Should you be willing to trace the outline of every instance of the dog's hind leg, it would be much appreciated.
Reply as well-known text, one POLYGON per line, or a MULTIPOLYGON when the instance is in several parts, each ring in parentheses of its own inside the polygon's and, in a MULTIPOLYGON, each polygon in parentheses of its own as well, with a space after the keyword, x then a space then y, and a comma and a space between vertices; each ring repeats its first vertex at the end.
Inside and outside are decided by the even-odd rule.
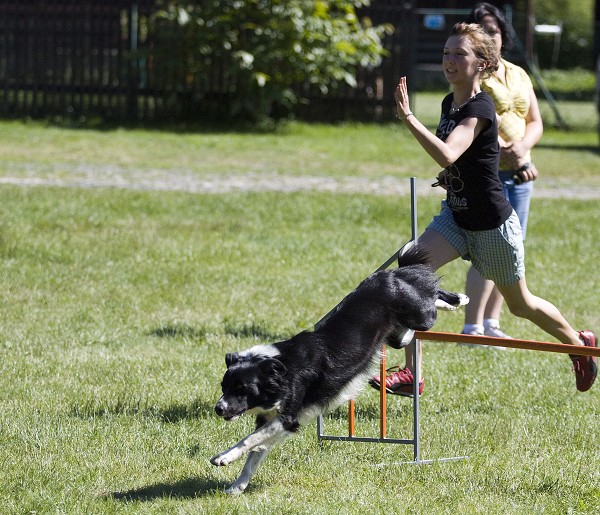
POLYGON ((437 309, 451 311, 455 310, 459 307, 465 305, 469 303, 469 297, 461 293, 454 293, 448 292, 444 290, 439 289, 435 303, 437 309))
POLYGON ((264 450, 256 451, 250 451, 247 459, 240 475, 235 482, 225 489, 225 494, 238 495, 244 492, 259 466, 266 457, 269 451, 268 448, 264 450))

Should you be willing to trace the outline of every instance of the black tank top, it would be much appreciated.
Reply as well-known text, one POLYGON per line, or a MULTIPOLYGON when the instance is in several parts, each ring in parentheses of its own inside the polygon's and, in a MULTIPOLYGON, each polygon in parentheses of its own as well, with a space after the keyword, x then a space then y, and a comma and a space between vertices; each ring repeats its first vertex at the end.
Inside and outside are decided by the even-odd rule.
POLYGON ((444 141, 453 129, 464 119, 474 117, 490 121, 486 128, 480 132, 468 149, 457 159, 455 163, 447 168, 449 187, 447 191, 447 203, 457 224, 462 228, 473 231, 496 229, 505 222, 512 212, 512 207, 504 194, 502 185, 498 177, 499 156, 498 129, 494 104, 490 96, 484 92, 479 92, 455 113, 450 114, 453 94, 446 96, 442 102, 442 115, 435 135, 444 141))

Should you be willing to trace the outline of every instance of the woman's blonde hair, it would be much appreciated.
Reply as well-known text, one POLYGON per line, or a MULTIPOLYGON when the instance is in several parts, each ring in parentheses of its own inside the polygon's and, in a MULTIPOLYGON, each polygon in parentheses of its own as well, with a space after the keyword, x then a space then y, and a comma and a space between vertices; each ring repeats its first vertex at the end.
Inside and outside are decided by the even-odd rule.
POLYGON ((500 54, 494 41, 480 25, 473 23, 466 23, 462 22, 454 25, 451 30, 449 36, 457 36, 466 38, 471 42, 475 56, 486 64, 481 74, 484 78, 492 74, 498 69, 500 57, 500 54))

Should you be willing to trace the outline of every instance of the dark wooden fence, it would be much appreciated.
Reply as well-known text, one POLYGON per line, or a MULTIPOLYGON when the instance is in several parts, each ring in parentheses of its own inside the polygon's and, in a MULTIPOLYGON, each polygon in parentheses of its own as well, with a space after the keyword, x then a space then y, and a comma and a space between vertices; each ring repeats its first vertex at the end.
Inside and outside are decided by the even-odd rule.
MULTIPOLYGON (((183 117, 189 112, 189 102, 199 85, 172 68, 172 63, 152 53, 161 34, 149 35, 148 20, 156 6, 153 0, 0 0, 0 117, 53 117, 92 118, 147 121, 183 117)), ((404 0, 377 0, 360 14, 371 17, 375 24, 391 22, 397 30, 384 41, 389 55, 378 68, 358 70, 358 88, 343 88, 325 97, 316 92, 300 88, 312 102, 297 112, 300 117, 325 120, 356 119, 378 120, 391 117, 394 90, 398 77, 409 74, 417 87, 429 74, 440 78, 441 49, 450 23, 463 17, 465 10, 472 2, 445 2, 453 8, 430 11, 427 5, 441 2, 411 2, 404 0), (426 28, 425 17, 443 13, 444 26, 426 28)), ((203 97, 223 94, 229 86, 219 67, 215 66, 211 76, 202 80, 203 97)))
POLYGON ((76 1, 46 1, 0 0, 0 114, 5 117, 28 115, 34 117, 57 115, 83 116, 90 114, 105 116, 124 117, 134 115, 136 90, 129 54, 133 43, 130 30, 131 2, 114 0, 110 2, 76 1))

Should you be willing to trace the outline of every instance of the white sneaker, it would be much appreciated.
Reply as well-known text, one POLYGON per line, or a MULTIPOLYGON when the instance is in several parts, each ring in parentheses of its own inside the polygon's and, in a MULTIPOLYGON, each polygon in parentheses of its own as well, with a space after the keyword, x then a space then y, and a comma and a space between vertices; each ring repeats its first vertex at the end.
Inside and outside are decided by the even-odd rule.
POLYGON ((484 334, 485 336, 501 338, 508 339, 513 339, 513 338, 505 333, 498 327, 489 327, 485 329, 484 334))
MULTIPOLYGON (((483 336, 483 333, 481 333, 476 331, 473 331, 469 332, 462 332, 461 334, 472 336, 483 336)), ((457 345, 468 347, 475 347, 478 345, 471 343, 467 343, 461 342, 457 345)))
MULTIPOLYGON (((472 336, 495 336, 495 334, 488 334, 487 329, 483 334, 475 331, 468 333, 460 333, 472 336)), ((506 350, 506 347, 502 346, 489 346, 489 345, 485 347, 487 347, 498 350, 506 350)), ((479 346, 478 344, 466 343, 460 343, 458 344, 462 346, 473 347, 479 346)), ((500 334, 504 334, 496 328, 492 329, 500 332, 500 334)), ((511 338, 506 335, 503 336, 506 338, 511 338)), ((502 336, 497 336, 500 337, 502 336)))

